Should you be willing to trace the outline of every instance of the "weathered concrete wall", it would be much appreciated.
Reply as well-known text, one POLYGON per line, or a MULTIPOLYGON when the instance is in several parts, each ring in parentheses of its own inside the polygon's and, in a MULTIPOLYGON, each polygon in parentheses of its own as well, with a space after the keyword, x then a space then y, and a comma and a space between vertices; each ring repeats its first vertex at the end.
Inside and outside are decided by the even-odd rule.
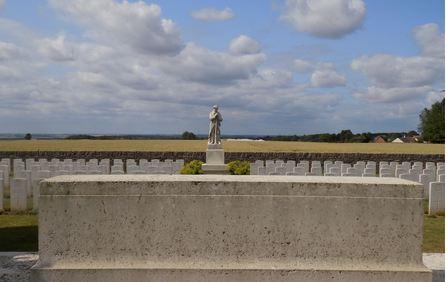
POLYGON ((431 272, 422 265, 423 186, 405 180, 390 178, 310 177, 289 176, 137 175, 99 175, 80 176, 61 176, 43 181, 41 185, 39 215, 39 261, 33 272, 34 281, 354 281, 431 281, 431 272))
MULTIPOLYGON (((246 160, 250 161, 261 160, 293 160, 297 161, 302 160, 317 160, 322 161, 326 160, 339 161, 352 164, 358 161, 396 161, 401 162, 405 161, 436 162, 444 162, 445 158, 444 154, 379 154, 357 153, 306 153, 274 152, 264 153, 258 152, 225 152, 225 158, 227 162, 235 160, 246 160)), ((93 152, 81 151, 65 152, 41 151, 29 152, 25 151, 15 152, 10 152, 0 151, 0 158, 20 158, 24 159, 29 158, 45 158, 50 159, 54 158, 65 159, 102 159, 106 158, 113 159, 183 159, 187 161, 196 159, 205 161, 205 152, 125 152, 121 151, 113 152, 93 152)))

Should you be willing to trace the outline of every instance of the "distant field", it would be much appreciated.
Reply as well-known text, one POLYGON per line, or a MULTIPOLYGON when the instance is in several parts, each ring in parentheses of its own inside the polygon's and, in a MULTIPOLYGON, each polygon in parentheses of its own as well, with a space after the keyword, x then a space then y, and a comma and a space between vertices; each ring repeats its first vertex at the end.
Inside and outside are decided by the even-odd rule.
MULTIPOLYGON (((206 147, 206 140, 29 140, 2 140, 0 143, 0 151, 155 151, 177 151, 186 152, 205 151, 206 147)), ((226 152, 315 152, 338 153, 386 153, 395 154, 402 153, 425 154, 444 154, 444 144, 397 144, 389 143, 385 144, 363 143, 330 143, 308 142, 291 142, 269 141, 224 141, 224 147, 226 152)))

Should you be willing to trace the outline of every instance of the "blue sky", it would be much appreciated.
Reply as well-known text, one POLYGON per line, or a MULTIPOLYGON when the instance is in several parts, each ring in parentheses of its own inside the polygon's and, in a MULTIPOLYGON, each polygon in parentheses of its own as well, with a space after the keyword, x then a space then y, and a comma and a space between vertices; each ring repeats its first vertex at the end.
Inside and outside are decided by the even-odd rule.
POLYGON ((339 131, 348 128, 356 132, 409 131, 417 128, 419 111, 443 98, 444 80, 444 1, 434 0, 419 1, 351 0, 187 1, 55 0, 0 0, 0 132, 139 134, 180 133, 186 129, 200 134, 207 131, 207 114, 213 104, 219 104, 224 117, 223 132, 229 134, 302 134, 339 131))

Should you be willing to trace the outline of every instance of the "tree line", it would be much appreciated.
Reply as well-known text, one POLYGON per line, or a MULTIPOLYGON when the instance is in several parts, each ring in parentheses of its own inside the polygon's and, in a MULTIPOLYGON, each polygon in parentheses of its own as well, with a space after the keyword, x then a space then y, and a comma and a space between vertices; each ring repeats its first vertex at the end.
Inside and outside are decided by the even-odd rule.
MULTIPOLYGON (((373 142, 376 137, 381 136, 385 141, 390 142, 397 138, 418 136, 420 134, 416 131, 404 132, 393 132, 373 133, 369 132, 353 134, 351 130, 346 129, 336 133, 325 133, 305 135, 278 135, 256 136, 256 139, 260 139, 274 141, 291 141, 314 142, 349 143, 366 143, 373 142)), ((421 141, 432 143, 445 143, 445 98, 442 101, 434 103, 430 108, 424 108, 420 114, 420 123, 418 127, 421 137, 421 141)), ((180 135, 107 135, 97 136, 81 134, 75 135, 69 135, 64 139, 80 139, 103 140, 117 140, 121 139, 132 140, 163 139, 177 139, 190 140, 207 139, 203 136, 198 136, 192 132, 185 131, 180 135)), ((23 139, 32 140, 32 135, 28 132, 23 139)), ((238 138, 253 138, 253 136, 238 136, 238 138)))

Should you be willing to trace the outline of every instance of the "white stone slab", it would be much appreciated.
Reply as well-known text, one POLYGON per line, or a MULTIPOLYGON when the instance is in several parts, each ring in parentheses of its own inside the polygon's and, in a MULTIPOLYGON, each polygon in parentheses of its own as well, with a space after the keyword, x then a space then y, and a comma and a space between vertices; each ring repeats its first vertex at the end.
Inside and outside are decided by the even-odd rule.
POLYGON ((429 192, 430 182, 435 182, 436 180, 436 176, 432 174, 421 174, 419 177, 419 181, 424 187, 424 198, 427 199, 429 198, 429 192))
POLYGON ((24 178, 13 178, 11 182, 10 197, 10 205, 11 211, 25 211, 27 208, 27 180, 24 178))
POLYGON ((429 194, 429 214, 433 214, 437 212, 443 212, 445 208, 445 183, 437 182, 432 182, 430 183, 429 194))
POLYGON ((222 149, 207 149, 206 152, 206 164, 213 164, 220 165, 225 164, 224 150, 222 149))

